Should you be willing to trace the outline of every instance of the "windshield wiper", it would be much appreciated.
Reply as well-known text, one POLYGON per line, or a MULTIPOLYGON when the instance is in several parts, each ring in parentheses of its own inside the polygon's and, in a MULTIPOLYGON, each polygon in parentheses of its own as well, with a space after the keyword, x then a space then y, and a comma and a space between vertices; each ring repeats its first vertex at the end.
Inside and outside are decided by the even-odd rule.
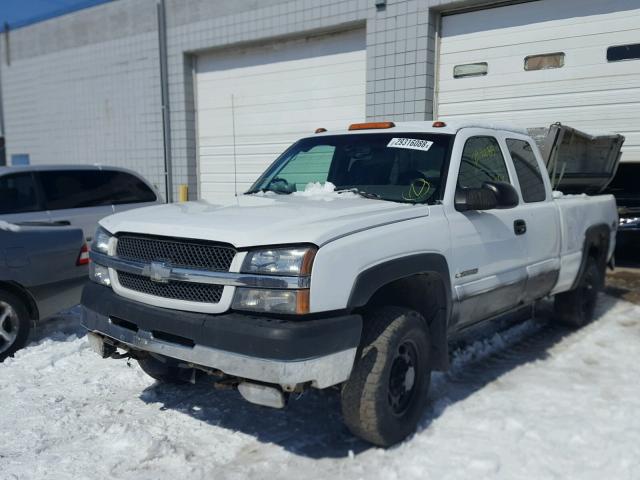
POLYGON ((288 195, 292 193, 292 192, 275 189, 266 187, 264 188, 255 189, 245 192, 245 195, 249 195, 258 193, 273 192, 280 195, 288 195))
POLYGON ((335 193, 339 193, 338 194, 350 192, 351 193, 355 193, 365 198, 374 199, 381 199, 383 198, 379 195, 371 192, 367 192, 354 187, 350 188, 347 188, 335 190, 335 193))

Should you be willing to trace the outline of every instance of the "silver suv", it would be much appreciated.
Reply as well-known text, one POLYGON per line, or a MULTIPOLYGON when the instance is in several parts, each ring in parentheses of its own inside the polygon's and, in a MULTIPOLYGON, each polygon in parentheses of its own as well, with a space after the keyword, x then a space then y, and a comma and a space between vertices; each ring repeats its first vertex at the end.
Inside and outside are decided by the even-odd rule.
POLYGON ((34 222, 58 223, 64 225, 71 225, 83 228, 85 240, 90 241, 100 219, 111 214, 162 202, 161 198, 153 186, 133 171, 116 167, 72 165, 66 166, 50 166, 0 167, 0 220, 21 224, 34 222))

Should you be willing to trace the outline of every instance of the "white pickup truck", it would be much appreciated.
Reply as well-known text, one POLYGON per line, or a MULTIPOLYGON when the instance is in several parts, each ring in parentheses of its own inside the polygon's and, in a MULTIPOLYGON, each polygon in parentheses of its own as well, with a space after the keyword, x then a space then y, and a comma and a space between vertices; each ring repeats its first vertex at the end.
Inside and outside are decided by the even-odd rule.
POLYGON ((558 319, 580 327, 591 319, 607 263, 611 260, 618 220, 613 196, 564 195, 553 191, 545 164, 533 139, 524 133, 496 127, 423 122, 407 123, 382 122, 351 125, 347 131, 318 132, 291 145, 244 194, 215 204, 203 201, 142 208, 101 219, 91 251, 91 279, 83 293, 83 321, 93 348, 104 357, 133 356, 147 373, 161 382, 187 382, 207 373, 235 386, 249 402, 283 408, 290 393, 311 388, 339 388, 345 423, 354 434, 377 445, 393 445, 414 431, 424 409, 432 370, 447 370, 450 345, 478 327, 512 317, 528 317, 536 300, 554 294, 558 319))

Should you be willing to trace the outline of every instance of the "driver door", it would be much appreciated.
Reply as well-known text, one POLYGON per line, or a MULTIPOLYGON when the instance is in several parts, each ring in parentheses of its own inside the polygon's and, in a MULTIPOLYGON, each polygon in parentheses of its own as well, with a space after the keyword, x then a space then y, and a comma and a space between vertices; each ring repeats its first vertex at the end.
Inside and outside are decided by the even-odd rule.
POLYGON ((455 322, 464 327, 492 317, 517 306, 522 300, 526 283, 526 268, 527 254, 524 235, 517 234, 514 226, 519 219, 519 207, 504 209, 497 208, 483 211, 457 211, 454 204, 455 189, 480 188, 485 181, 497 181, 513 183, 515 177, 501 147, 501 143, 492 130, 470 129, 458 133, 452 156, 452 170, 457 165, 456 158, 460 158, 459 167, 455 172, 451 170, 445 200, 445 213, 449 223, 451 238, 451 271, 453 290, 455 322))

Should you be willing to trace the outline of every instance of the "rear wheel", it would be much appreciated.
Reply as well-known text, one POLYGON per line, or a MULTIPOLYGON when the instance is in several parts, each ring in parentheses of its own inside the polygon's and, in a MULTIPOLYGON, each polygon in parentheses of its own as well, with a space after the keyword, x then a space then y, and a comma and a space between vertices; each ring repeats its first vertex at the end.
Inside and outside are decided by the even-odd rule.
POLYGON ((151 355, 147 355, 138 359, 138 362, 142 370, 148 375, 161 383, 174 384, 184 384, 189 383, 193 374, 193 369, 182 368, 178 367, 175 363, 168 359, 164 359, 157 358, 151 355))
POLYGON ((377 445, 384 446, 392 445, 404 439, 415 430, 426 403, 430 380, 429 341, 427 325, 423 317, 415 311, 397 307, 384 307, 366 317, 360 354, 349 379, 343 386, 341 400, 345 423, 353 434, 377 445))
POLYGON ((574 327, 581 327, 589 323, 593 318, 598 295, 603 286, 604 272, 601 271, 595 258, 590 257, 576 288, 570 291, 556 295, 554 303, 554 307, 558 321, 567 325, 574 327))
POLYGON ((4 290, 0 290, 0 362, 8 357, 13 355, 16 351, 24 346, 28 338, 31 320, 24 302, 18 296, 4 290))

